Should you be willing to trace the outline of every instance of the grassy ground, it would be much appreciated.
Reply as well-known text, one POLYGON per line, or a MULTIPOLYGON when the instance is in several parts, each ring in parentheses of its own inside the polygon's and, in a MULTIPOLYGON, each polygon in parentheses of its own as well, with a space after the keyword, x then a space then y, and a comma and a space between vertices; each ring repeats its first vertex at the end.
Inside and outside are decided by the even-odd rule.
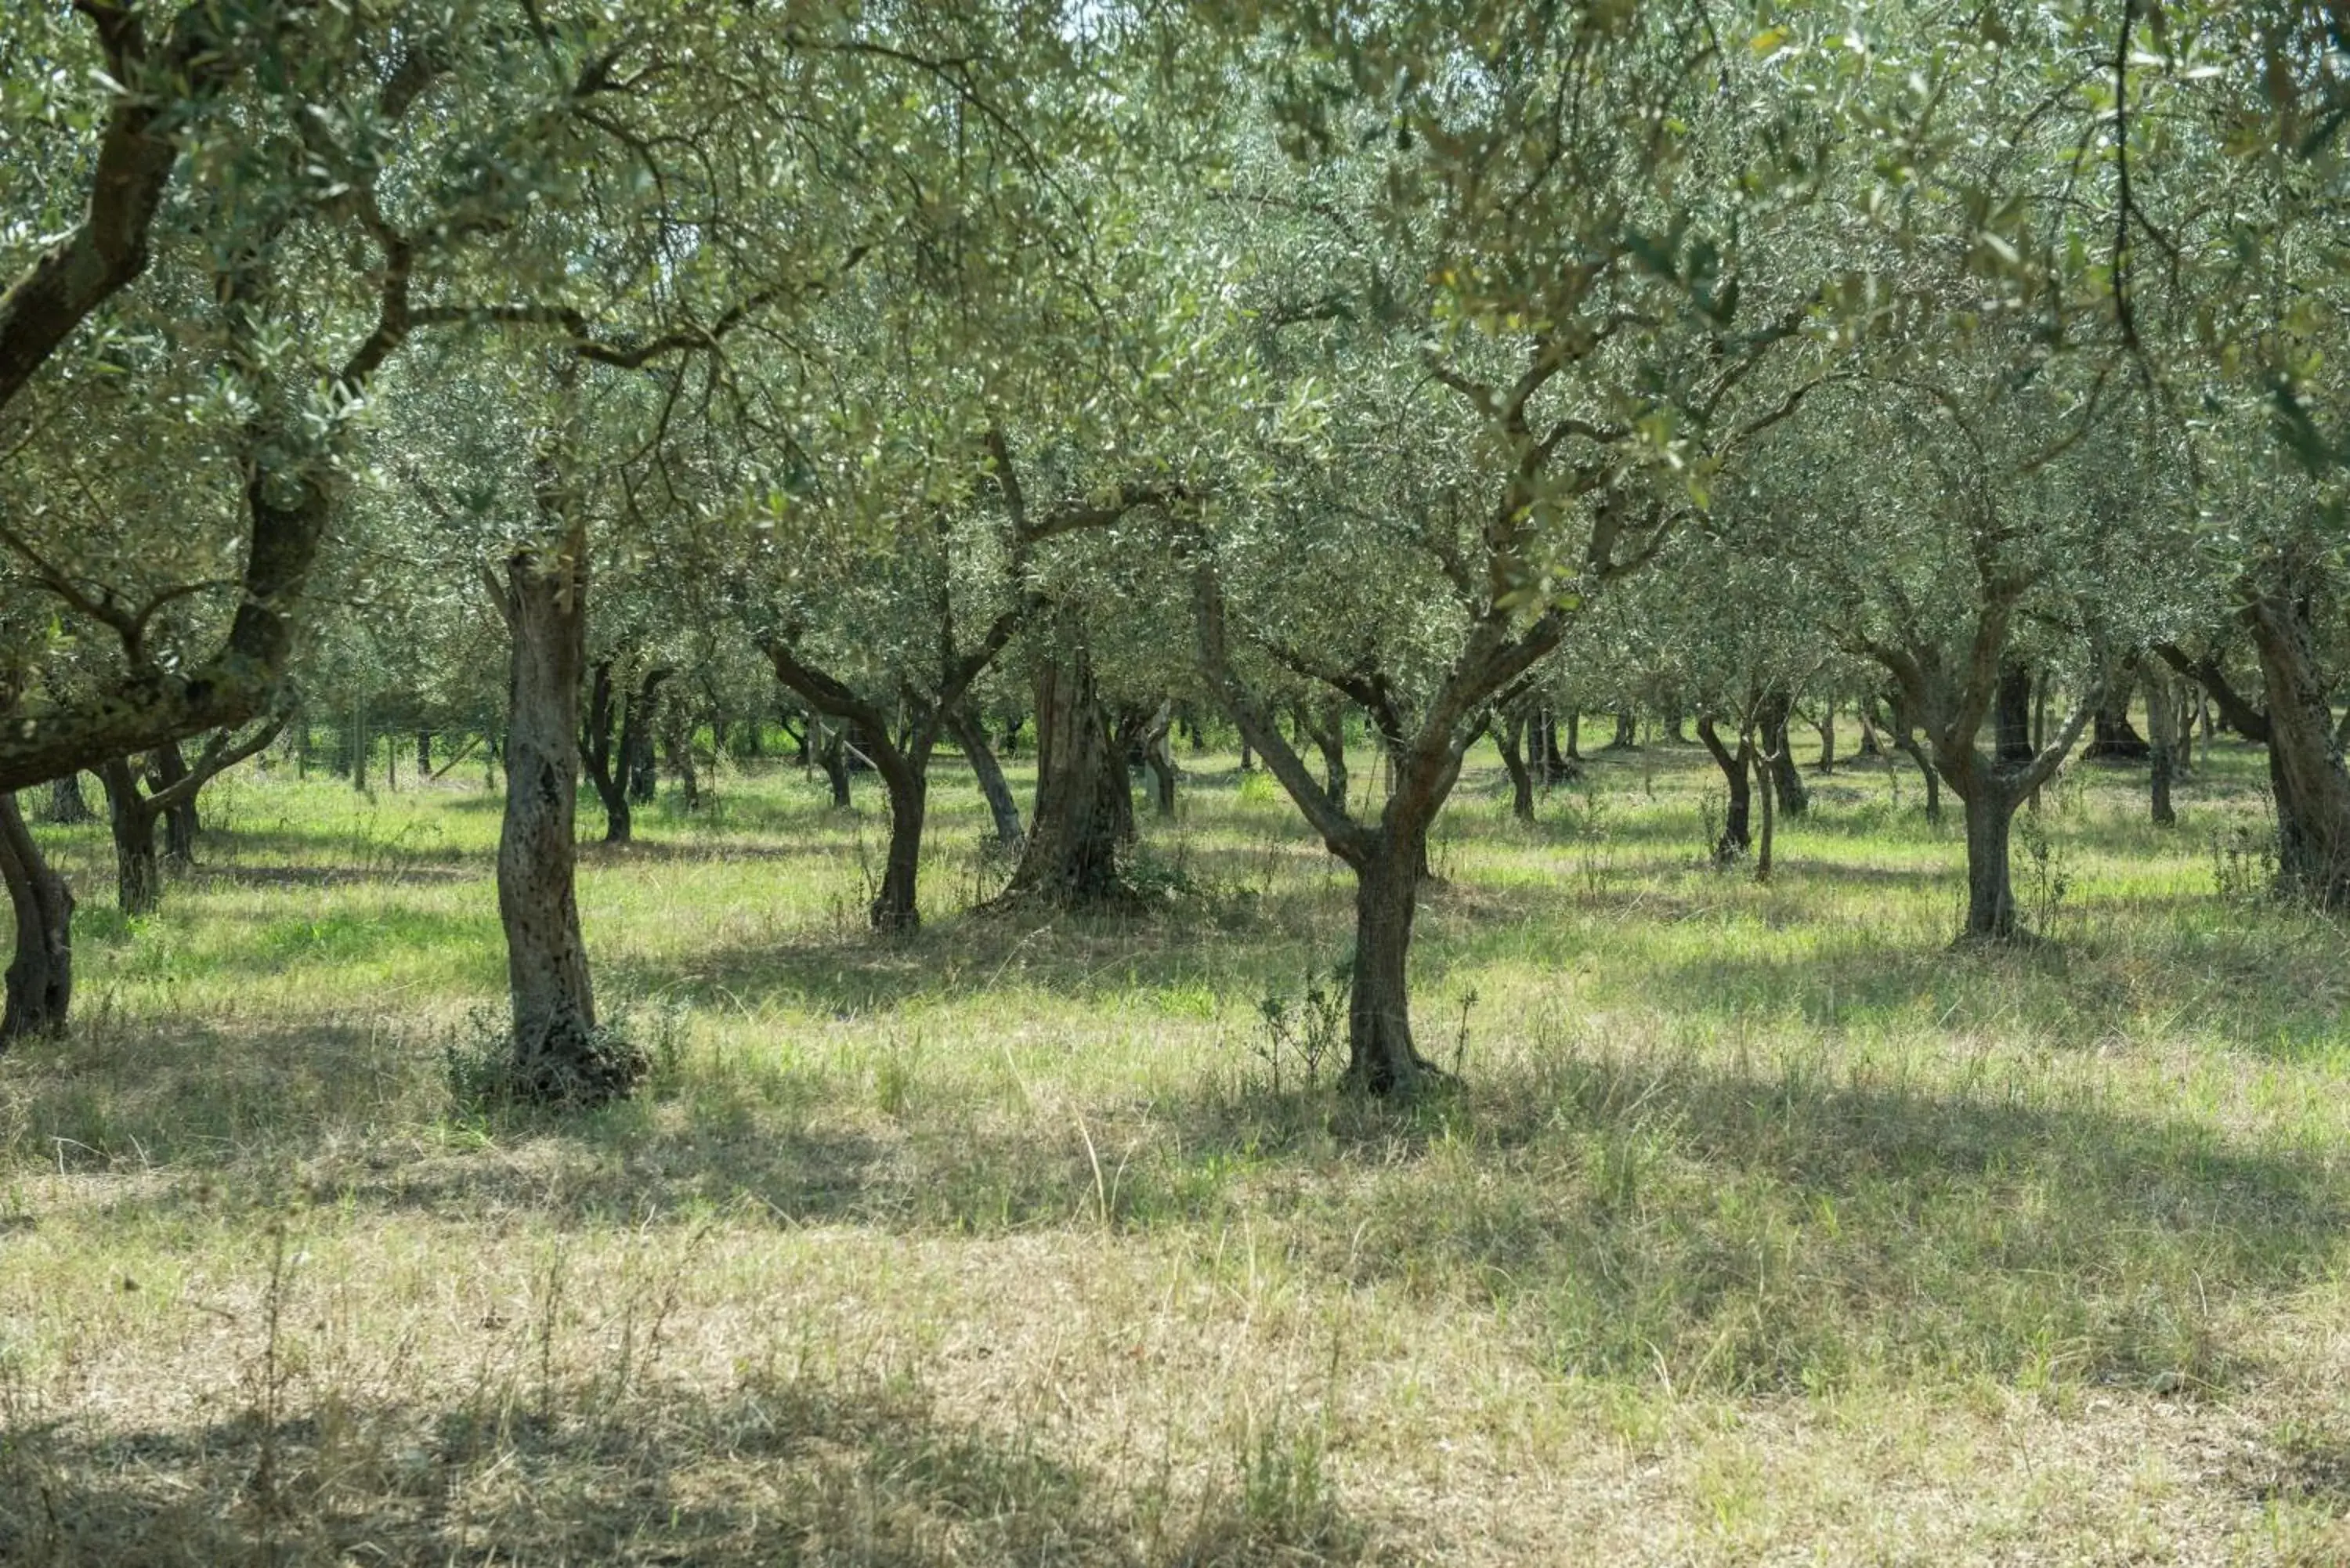
POLYGON ((1773 887, 1702 867, 1711 764, 1671 746, 1605 759, 1520 829, 1493 768, 1471 771, 1445 822, 1413 971, 1422 1044, 1467 1085, 1398 1113, 1333 1094, 1308 979, 1344 950, 1349 888, 1264 780, 1198 758, 1177 823, 1147 825, 1147 875, 1179 893, 1149 916, 1090 921, 962 914, 996 882, 967 778, 941 782, 919 938, 885 946, 860 929, 881 843, 877 803, 840 815, 798 774, 725 774, 709 810, 647 813, 635 848, 586 851, 580 898, 601 985, 660 1064, 640 1101, 570 1122, 484 1115, 452 1099, 446 1069, 494 1033, 503 976, 490 877, 497 802, 473 784, 361 797, 336 784, 240 776, 213 790, 203 866, 149 923, 115 919, 98 836, 56 840, 82 895, 80 1023, 0 1063, 0 1562, 41 1564, 2324 1563, 2350 1561, 2350 1099, 2345 931, 2253 899, 2261 762, 2223 743, 2183 794, 2180 830, 2143 827, 2140 775, 2076 766, 2019 842, 2022 898, 2055 943, 2012 955, 1954 954, 1960 845, 1921 823, 1914 775, 1841 769, 1783 834, 1773 887))

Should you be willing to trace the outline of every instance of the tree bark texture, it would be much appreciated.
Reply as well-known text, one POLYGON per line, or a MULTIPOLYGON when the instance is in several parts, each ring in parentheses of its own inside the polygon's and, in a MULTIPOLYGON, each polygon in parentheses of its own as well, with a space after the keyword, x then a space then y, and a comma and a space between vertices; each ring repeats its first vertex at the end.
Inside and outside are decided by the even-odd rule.
POLYGON ((1006 902, 1032 901, 1062 908, 1081 908, 1119 901, 1126 890, 1118 865, 1121 829, 1131 823, 1130 794, 1123 759, 1112 753, 1108 724, 1096 690, 1091 660, 1081 638, 1064 638, 1061 652, 1045 667, 1037 682, 1037 797, 1022 857, 1003 897, 1006 902))
POLYGON ((983 725, 972 717, 965 707, 959 705, 948 716, 951 735, 969 759, 981 791, 990 812, 999 846, 1007 853, 1017 854, 1024 836, 1019 808, 1000 764, 987 741, 983 725))
MULTIPOLYGON (((193 784, 162 812, 164 863, 182 871, 194 866, 194 846, 200 826, 193 784)), ((170 741, 156 748, 149 756, 149 769, 152 789, 159 794, 189 779, 191 772, 178 741, 170 741)))
POLYGON ((2012 819, 2022 797, 1989 778, 1979 778, 1963 794, 1967 839, 1968 908, 1962 935, 1973 940, 2008 940, 2019 930, 2012 890, 2010 852, 2012 819))
POLYGON ((2277 792, 2280 829, 2280 882, 2285 894, 2328 910, 2350 909, 2350 774, 2334 737, 2334 718, 2314 647, 2307 603, 2273 581, 2251 596, 2244 611, 2261 663, 2266 697, 2272 779, 2277 792))
POLYGON ((2150 765, 2149 802, 2150 820, 2155 826, 2172 827, 2178 824, 2171 793, 2178 766, 2178 710, 2171 680, 2162 662, 2149 658, 2143 663, 2141 678, 2147 695, 2150 733, 2148 751, 2150 765))
POLYGON ((1492 728, 1498 752, 1512 786, 1512 815, 1518 822, 1530 823, 1534 819, 1534 782, 1523 754, 1523 742, 1528 725, 1528 718, 1523 711, 1499 715, 1492 728))
POLYGON ((117 758, 101 765, 99 772, 108 802, 109 829, 116 859, 119 910, 131 917, 152 915, 160 907, 161 875, 155 832, 158 814, 140 789, 137 772, 129 758, 117 758))
POLYGON ((71 919, 75 901, 68 885, 49 866, 26 825, 13 793, 0 793, 0 880, 5 882, 15 922, 14 953, 5 978, 5 1009, 0 1011, 0 1046, 12 1040, 62 1031, 68 1021, 72 990, 71 919))
POLYGON ((1778 814, 1789 817, 1802 816, 1808 809, 1808 789, 1794 761, 1789 733, 1793 704, 1791 695, 1783 691, 1766 691, 1755 711, 1760 747, 1765 755, 1778 814))
POLYGON ((1417 802, 1406 812, 1395 812, 1391 807, 1363 864, 1357 867, 1357 922, 1349 1001, 1349 1081, 1373 1094, 1384 1096, 1414 1086, 1432 1066, 1416 1049, 1409 1009, 1408 966, 1424 849, 1424 825, 1412 826, 1424 812, 1417 802))
POLYGON ((1696 724, 1698 737, 1723 775, 1726 788, 1726 803, 1723 826, 1711 853, 1717 866, 1727 866, 1752 849, 1752 791, 1750 782, 1753 749, 1751 731, 1742 732, 1736 752, 1732 752, 1720 735, 1715 721, 1710 716, 1700 716, 1696 724))
POLYGON ((576 897, 575 812, 578 772, 578 701, 584 670, 588 581, 584 529, 575 526, 551 548, 516 550, 505 562, 504 601, 511 641, 506 746, 508 782, 497 859, 498 905, 507 947, 512 1026, 510 1092, 533 1103, 588 1106, 626 1095, 642 1068, 598 1035, 591 980, 576 897))
POLYGON ((2033 680, 2031 667, 2019 659, 2003 659, 1999 668, 1994 701, 1994 755, 2001 763, 2028 763, 2035 753, 2033 717, 2033 680))

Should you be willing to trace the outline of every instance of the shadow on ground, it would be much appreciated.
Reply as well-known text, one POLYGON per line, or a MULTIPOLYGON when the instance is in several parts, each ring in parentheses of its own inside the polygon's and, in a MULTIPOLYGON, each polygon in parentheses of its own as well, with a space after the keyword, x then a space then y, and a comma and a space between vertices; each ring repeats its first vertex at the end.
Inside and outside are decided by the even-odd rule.
POLYGON ((535 1387, 484 1386, 460 1403, 289 1394, 296 1417, 268 1426, 251 1413, 198 1427, 86 1434, 67 1424, 25 1426, 0 1452, 0 1560, 24 1568, 207 1568, 254 1563, 290 1568, 355 1563, 691 1564, 703 1568, 784 1563, 904 1568, 987 1563, 1130 1568, 1378 1562, 1369 1532, 1330 1496, 1316 1470, 1243 1469, 1181 1495, 1150 1474, 1114 1475, 1076 1469, 1028 1444, 950 1419, 904 1379, 840 1388, 755 1374, 722 1400, 665 1387, 564 1389, 550 1408, 535 1387))
MULTIPOLYGON (((362 1225, 396 1212, 502 1225, 526 1215, 560 1229, 724 1222, 980 1238, 1026 1230, 1101 1229, 1205 1249, 1242 1227, 1283 1237, 1287 1269, 1340 1288, 1378 1286, 1497 1308, 1528 1355, 1563 1373, 1739 1392, 1811 1392, 1872 1378, 2122 1384, 2193 1392, 2253 1377, 2258 1326, 2343 1266, 2350 1172, 2297 1143, 2260 1146, 2182 1116, 2137 1116, 1950 1064, 1933 1079, 1815 1053, 1745 1065, 1664 1045, 1620 1051, 1571 1039, 1399 1110, 1323 1088, 1277 1093, 1236 1073, 1218 1088, 1037 1107, 1017 1083, 898 1045, 805 1064, 696 1062, 638 1102, 573 1120, 507 1116, 481 1127, 479 1151, 330 1138, 311 1098, 307 1148, 293 1129, 188 1152, 222 1180, 166 1179, 91 1195, 77 1222, 117 1228, 247 1222, 255 1205, 297 1204, 362 1225)), ((153 1157, 127 1125, 67 1134, 33 1105, 32 1136, 60 1137, 58 1161, 123 1168, 153 1157)), ((334 1054, 311 1046, 279 1069, 331 1073, 334 1054)), ((357 1071, 373 1047, 345 1040, 357 1071)))

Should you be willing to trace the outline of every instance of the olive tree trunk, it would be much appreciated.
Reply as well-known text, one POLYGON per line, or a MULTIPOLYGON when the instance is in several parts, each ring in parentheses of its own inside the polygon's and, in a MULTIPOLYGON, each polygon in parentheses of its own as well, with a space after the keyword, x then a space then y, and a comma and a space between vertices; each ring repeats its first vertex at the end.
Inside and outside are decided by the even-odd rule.
POLYGON ((2018 926, 2012 884, 2011 846, 2012 818, 2022 799, 1986 776, 1962 793, 1967 838, 1968 906, 1961 937, 1976 940, 2006 940, 2017 935, 2018 926))
MULTIPOLYGON (((176 791, 172 802, 162 809, 163 858, 168 865, 182 871, 193 866, 195 843, 200 828, 195 793, 203 781, 198 781, 184 791, 176 791)), ((153 791, 160 795, 191 778, 191 771, 177 740, 161 745, 149 754, 153 791)))
POLYGON ((95 820, 95 814, 83 793, 80 772, 77 771, 52 781, 43 817, 47 823, 57 826, 77 826, 95 820))
POLYGON ((105 762, 98 771, 108 801, 109 823, 117 867, 118 909, 126 916, 151 916, 161 906, 161 875, 156 838, 157 813, 140 789, 136 770, 128 757, 105 762))
POLYGON ((1131 823, 1130 790, 1122 757, 1112 753, 1109 725, 1097 692, 1090 657, 1081 638, 1066 639, 1060 655, 1046 666, 1037 683, 1037 795, 1022 857, 1001 900, 1038 902, 1059 908, 1082 908, 1119 901, 1127 890, 1118 865, 1121 834, 1131 823))
POLYGON ((1751 850, 1752 739, 1751 731, 1742 732, 1735 753, 1721 738, 1714 718, 1701 715, 1696 724, 1697 735, 1724 777, 1726 802, 1723 826, 1713 848, 1713 858, 1718 866, 1727 866, 1751 850))
POLYGON ((1514 820, 1530 824, 1534 818, 1534 783, 1523 753, 1523 742, 1528 724, 1527 716, 1522 711, 1504 715, 1493 727, 1496 746, 1512 786, 1512 810, 1514 820))
POLYGON ((2280 821, 2280 882, 2282 892, 2330 911, 2350 909, 2350 777, 2335 733, 2328 696, 2316 656, 2305 601, 2279 586, 2270 585, 2251 597, 2244 610, 2259 657, 2266 695, 2270 762, 2280 821))
POLYGON ((1760 745, 1767 760, 1767 769, 1776 797, 1778 814, 1790 817, 1804 815, 1808 806, 1808 789, 1794 761, 1788 733, 1793 705, 1790 694, 1782 690, 1766 693, 1757 708, 1756 721, 1760 745))
POLYGON ((1416 1049, 1409 1016, 1408 971, 1427 823, 1433 807, 1395 812, 1391 807, 1357 868, 1356 929, 1349 1000, 1349 1081, 1375 1095, 1388 1095, 1416 1083, 1433 1067, 1416 1049))
POLYGON ((927 808, 927 774, 932 745, 927 732, 902 750, 885 734, 868 738, 871 754, 885 787, 889 812, 889 832, 883 875, 868 913, 872 929, 885 934, 908 934, 919 928, 918 881, 927 808))
POLYGON ((583 756, 586 771, 606 814, 605 843, 627 844, 632 836, 632 815, 629 797, 625 749, 616 770, 614 752, 616 703, 612 660, 598 660, 592 673, 583 756))
POLYGON ((987 741, 983 726, 970 715, 968 709, 959 704, 949 715, 948 723, 953 738, 965 753, 991 815, 999 846, 1008 853, 1018 853, 1024 835, 1017 803, 996 757, 987 741))
POLYGON ((0 1045, 11 1040, 62 1031, 68 1020, 72 989, 71 922, 74 902, 70 888, 47 863, 26 825, 14 793, 0 793, 0 881, 5 881, 15 923, 14 954, 5 974, 5 1010, 0 1010, 0 1045))
POLYGON ((2173 827, 2178 822, 2171 792, 2178 766, 2178 709, 2170 678, 2161 661, 2149 659, 2143 663, 2142 680, 2147 693, 2149 725, 2148 754, 2150 764, 2149 805, 2151 823, 2158 827, 2173 827))
POLYGON ((588 580, 584 529, 575 525, 554 549, 519 549, 508 557, 499 598, 510 633, 506 762, 508 781, 496 866, 499 912, 507 947, 512 1033, 508 1087, 516 1097, 541 1104, 594 1106, 627 1094, 641 1067, 598 1035, 591 980, 576 897, 575 815, 578 763, 578 701, 584 666, 588 580))

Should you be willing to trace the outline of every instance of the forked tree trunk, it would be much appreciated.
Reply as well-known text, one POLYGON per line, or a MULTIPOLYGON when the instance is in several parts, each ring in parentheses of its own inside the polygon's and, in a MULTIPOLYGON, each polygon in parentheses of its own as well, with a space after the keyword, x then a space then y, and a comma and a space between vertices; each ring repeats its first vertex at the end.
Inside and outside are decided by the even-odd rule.
POLYGON ((1808 808, 1808 790, 1794 760, 1789 736, 1792 700, 1783 691, 1766 694, 1757 710, 1758 743, 1766 756, 1769 774, 1775 794, 1777 813, 1790 817, 1802 816, 1808 808))
POLYGON ((1813 724, 1820 737, 1821 748, 1815 770, 1822 775, 1833 774, 1836 758, 1835 744, 1835 708, 1833 702, 1822 704, 1819 719, 1813 724))
POLYGON ((999 846, 1008 853, 1018 853, 1024 836, 1017 803, 993 752, 986 741, 984 728, 959 705, 949 716, 950 732, 967 756, 992 817, 999 846))
POLYGON ((128 757, 104 763, 99 770, 109 805, 109 824, 116 858, 119 909, 126 916, 151 916, 160 907, 161 877, 155 832, 158 815, 148 804, 139 786, 137 774, 128 757))
POLYGON ((1118 901, 1126 890, 1118 865, 1121 828, 1131 824, 1130 793, 1122 757, 1112 754, 1107 723, 1096 691, 1090 658, 1081 640, 1072 639, 1038 680, 1037 799, 1020 861, 1003 897, 1005 902, 1034 901, 1062 908, 1080 908, 1118 901))
POLYGON ((95 820, 95 814, 83 793, 80 774, 77 772, 52 781, 44 816, 45 821, 55 826, 77 826, 95 820))
POLYGON ((1346 753, 1346 709, 1342 701, 1333 701, 1324 706, 1318 717, 1311 711, 1300 710, 1299 718, 1301 728, 1313 742, 1322 760, 1325 773, 1324 790, 1327 800, 1343 809, 1346 805, 1350 784, 1346 753))
POLYGON ((579 729, 577 709, 585 654, 587 576, 584 533, 575 526, 562 545, 549 551, 517 550, 507 561, 504 595, 511 640, 506 748, 508 784, 496 866, 499 909, 507 948, 513 1030, 509 1087, 517 1097, 541 1104, 595 1106, 626 1094, 640 1068, 598 1036, 591 981, 576 897, 574 837, 579 729))
POLYGON ((1752 747, 1751 732, 1741 732, 1738 749, 1733 753, 1720 737, 1715 722, 1711 716, 1701 716, 1695 726, 1700 739, 1723 775, 1727 794, 1723 826, 1711 853, 1717 866, 1726 866, 1752 849, 1752 788, 1750 784, 1752 747))
POLYGON ((0 881, 5 881, 15 922, 14 953, 5 978, 5 1008, 0 1010, 0 1046, 11 1040, 62 1031, 68 1021, 71 994, 71 919, 75 901, 68 888, 48 865, 24 821, 14 793, 0 793, 0 881))
POLYGON ((1534 789, 1533 776, 1523 755, 1522 742, 1529 724, 1524 712, 1503 714, 1493 729, 1497 748, 1512 785, 1512 809, 1513 817, 1519 822, 1531 823, 1534 817, 1534 789))
POLYGON ((1920 773, 1925 795, 1924 815, 1929 824, 1939 826, 1941 821, 1940 776, 1926 749, 1915 732, 1916 718, 1905 706, 1905 700, 1897 688, 1890 701, 1889 722, 1887 731, 1892 746, 1912 761, 1920 773))

